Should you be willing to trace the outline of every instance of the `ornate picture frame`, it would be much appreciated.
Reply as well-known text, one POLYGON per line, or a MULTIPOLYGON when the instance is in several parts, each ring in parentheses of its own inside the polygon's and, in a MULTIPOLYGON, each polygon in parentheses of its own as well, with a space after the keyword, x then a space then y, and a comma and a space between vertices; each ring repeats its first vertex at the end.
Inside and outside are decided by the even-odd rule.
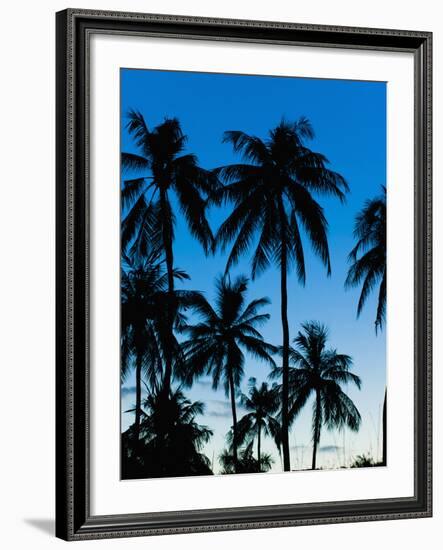
POLYGON ((57 134, 56 159, 56 254, 56 331, 56 536, 66 540, 75 540, 289 526, 429 517, 432 513, 432 198, 431 190, 432 176, 432 33, 426 32, 328 26, 273 22, 200 18, 195 17, 70 9, 57 13, 56 57, 57 79, 56 130, 57 134), (173 38, 318 48, 410 53, 414 59, 414 387, 413 393, 414 425, 413 496, 385 498, 288 504, 266 504, 218 508, 132 513, 123 512, 111 515, 95 515, 91 514, 90 424, 91 402, 90 321, 90 220, 93 215, 90 206, 91 145, 90 140, 90 39, 95 35, 173 38))

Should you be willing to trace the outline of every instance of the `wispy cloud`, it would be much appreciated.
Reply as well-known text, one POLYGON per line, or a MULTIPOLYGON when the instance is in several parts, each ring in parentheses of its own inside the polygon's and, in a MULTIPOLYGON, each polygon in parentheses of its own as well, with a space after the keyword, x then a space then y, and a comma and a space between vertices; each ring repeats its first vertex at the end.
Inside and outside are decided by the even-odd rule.
POLYGON ((134 386, 129 387, 125 386, 124 386, 122 387, 121 388, 121 396, 122 398, 127 396, 135 394, 136 390, 136 387, 134 386))
POLYGON ((222 408, 229 409, 230 407, 230 402, 222 400, 214 399, 213 400, 209 400, 208 402, 214 405, 222 408))
MULTIPOLYGON (((318 452, 324 453, 341 451, 343 448, 342 446, 330 445, 326 445, 318 448, 318 452)), ((303 450, 312 449, 312 445, 295 445, 290 447, 291 452, 292 451, 296 451, 303 450)))
POLYGON ((210 410, 206 413, 207 416, 214 417, 227 418, 231 415, 230 414, 228 411, 224 412, 212 410, 210 410))
MULTIPOLYGON (((231 405, 229 401, 219 400, 209 400, 207 403, 207 407, 205 415, 215 417, 230 417, 232 413, 231 410, 231 405)), ((245 410, 241 405, 237 404, 237 411, 241 413, 245 410)))
POLYGON ((198 380, 196 383, 196 384, 202 386, 200 387, 208 388, 212 388, 212 382, 209 380, 198 380))
POLYGON ((343 447, 342 446, 330 445, 326 445, 328 446, 323 446, 319 448, 319 452, 333 452, 338 451, 343 449, 343 447))

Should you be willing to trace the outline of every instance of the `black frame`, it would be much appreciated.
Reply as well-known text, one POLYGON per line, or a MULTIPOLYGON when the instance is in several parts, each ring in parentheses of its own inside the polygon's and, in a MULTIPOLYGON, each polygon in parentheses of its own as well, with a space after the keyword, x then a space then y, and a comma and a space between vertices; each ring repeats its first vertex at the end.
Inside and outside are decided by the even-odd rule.
POLYGON ((56 282, 56 391, 56 536, 66 540, 165 534, 390 519, 429 517, 432 513, 432 443, 431 390, 432 327, 431 152, 431 99, 432 33, 422 32, 235 20, 69 9, 56 14, 57 117, 56 182, 57 269, 56 282), (91 516, 89 508, 89 395, 88 391, 89 367, 88 303, 89 299, 88 203, 89 91, 89 37, 94 33, 157 36, 326 47, 413 52, 415 68, 415 263, 415 491, 413 497, 306 504, 261 506, 221 509, 104 516, 91 516))

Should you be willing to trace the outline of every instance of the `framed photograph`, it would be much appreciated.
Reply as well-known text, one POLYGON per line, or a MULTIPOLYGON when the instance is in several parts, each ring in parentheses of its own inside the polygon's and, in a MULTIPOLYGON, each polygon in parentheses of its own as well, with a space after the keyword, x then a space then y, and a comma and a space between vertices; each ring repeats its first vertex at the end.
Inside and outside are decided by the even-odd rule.
POLYGON ((432 510, 431 441, 431 33, 69 9, 57 14, 57 353, 56 535, 68 540, 428 517, 432 510))

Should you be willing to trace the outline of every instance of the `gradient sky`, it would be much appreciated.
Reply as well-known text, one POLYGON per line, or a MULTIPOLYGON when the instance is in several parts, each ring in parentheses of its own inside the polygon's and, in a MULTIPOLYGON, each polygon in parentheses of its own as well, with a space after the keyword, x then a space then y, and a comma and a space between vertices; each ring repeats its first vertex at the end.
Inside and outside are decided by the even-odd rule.
MULTIPOLYGON (((374 334, 376 293, 370 297, 360 318, 355 318, 359 289, 345 291, 343 285, 348 267, 347 256, 354 243, 352 234, 355 216, 366 200, 379 194, 381 185, 386 185, 386 83, 265 76, 256 76, 121 69, 122 151, 136 152, 125 127, 128 109, 140 110, 151 128, 163 121, 165 117, 177 117, 188 137, 187 151, 197 154, 201 167, 210 168, 239 161, 231 146, 221 142, 224 130, 240 130, 264 138, 283 118, 292 121, 303 115, 311 120, 316 136, 308 145, 328 158, 332 169, 341 173, 347 180, 351 189, 344 206, 332 198, 316 197, 324 208, 329 225, 329 242, 333 274, 328 279, 325 269, 312 252, 308 240, 304 238, 307 278, 305 287, 300 286, 294 273, 289 276, 289 299, 288 310, 291 338, 295 337, 301 322, 318 319, 330 329, 330 346, 353 357, 355 373, 362 378, 362 390, 349 386, 347 390, 363 417, 359 433, 322 430, 317 467, 336 467, 349 462, 355 454, 369 453, 376 458, 381 456, 381 414, 386 378, 385 333, 374 334)), ((176 266, 185 269, 192 279, 182 287, 203 291, 211 301, 214 295, 213 278, 224 271, 226 257, 220 253, 206 259, 200 246, 189 233, 182 217, 178 215, 174 248, 176 266)), ((197 421, 214 429, 214 435, 204 451, 213 463, 215 473, 219 470, 218 457, 225 444, 225 436, 231 425, 230 406, 222 390, 214 392, 209 379, 203 378, 185 392, 193 400, 206 402, 206 413, 197 421)), ((248 300, 267 295, 273 303, 266 308, 272 319, 261 329, 265 340, 275 344, 281 344, 279 273, 271 268, 250 284, 248 300)), ((311 423, 312 401, 308 403, 293 425, 290 435, 291 467, 297 469, 309 467, 311 458, 311 423)), ((259 384, 267 379, 269 368, 247 356, 242 391, 246 392, 249 376, 255 376, 259 384)), ((134 378, 130 376, 122 389, 122 412, 130 408, 134 402, 134 378)), ((209 211, 208 217, 214 232, 226 216, 228 207, 209 211)), ((263 446, 275 459, 273 470, 281 471, 279 456, 272 441, 265 439, 263 446)), ((250 273, 250 257, 244 257, 232 271, 232 275, 250 273)), ((122 413, 122 430, 133 422, 132 414, 122 413)))

